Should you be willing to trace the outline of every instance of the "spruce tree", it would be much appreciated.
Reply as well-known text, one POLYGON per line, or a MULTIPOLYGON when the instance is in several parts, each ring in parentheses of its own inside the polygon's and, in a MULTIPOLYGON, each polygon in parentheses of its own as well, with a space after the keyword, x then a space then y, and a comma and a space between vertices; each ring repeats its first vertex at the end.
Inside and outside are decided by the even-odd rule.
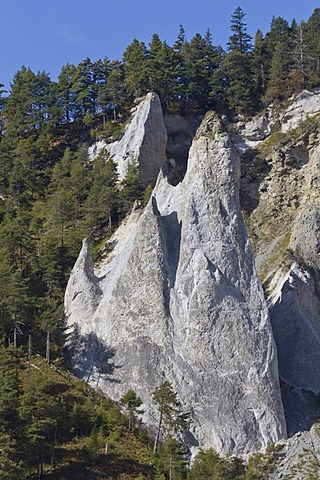
POLYGON ((229 51, 237 51, 242 54, 249 53, 252 49, 252 38, 247 32, 247 27, 245 21, 245 14, 241 8, 242 7, 237 7, 231 17, 231 29, 234 33, 229 37, 228 47, 229 51))
POLYGON ((134 39, 132 43, 127 47, 123 55, 123 57, 125 76, 124 83, 129 94, 135 98, 140 97, 146 94, 150 88, 149 77, 149 67, 147 50, 144 42, 139 42, 138 40, 134 39))
POLYGON ((231 18, 231 29, 234 33, 230 38, 228 44, 228 53, 224 60, 222 68, 226 76, 227 86, 227 98, 229 107, 234 114, 251 115, 254 111, 256 107, 256 99, 255 92, 253 88, 253 75, 251 61, 251 49, 252 51, 251 37, 246 30, 246 25, 244 21, 245 14, 239 6, 233 14, 231 18))

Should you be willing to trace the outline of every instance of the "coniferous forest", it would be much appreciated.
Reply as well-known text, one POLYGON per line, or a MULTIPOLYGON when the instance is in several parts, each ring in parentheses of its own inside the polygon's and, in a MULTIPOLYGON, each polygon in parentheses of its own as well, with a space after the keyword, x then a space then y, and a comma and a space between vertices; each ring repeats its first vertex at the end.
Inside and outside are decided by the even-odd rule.
MULTIPOLYGON (((112 403, 103 397, 95 398, 89 387, 66 378, 46 365, 42 357, 65 372, 70 368, 65 347, 66 337, 63 310, 63 298, 67 280, 79 252, 82 238, 90 236, 96 256, 102 240, 108 237, 130 210, 135 200, 145 203, 151 186, 141 184, 136 170, 132 166, 119 188, 116 165, 102 153, 93 163, 88 160, 88 146, 100 138, 110 142, 120 137, 135 100, 150 91, 158 92, 165 113, 191 116, 213 109, 231 119, 247 118, 264 109, 271 103, 280 103, 304 89, 320 87, 320 8, 316 9, 307 21, 297 22, 274 17, 266 34, 259 30, 253 39, 247 32, 245 14, 239 6, 231 16, 229 41, 225 49, 214 44, 209 30, 189 39, 182 25, 173 46, 154 33, 148 45, 136 39, 125 49, 122 60, 100 59, 93 61, 87 58, 77 65, 66 64, 62 67, 57 81, 53 81, 45 71, 35 72, 24 66, 15 74, 8 92, 0 88, 0 330, 1 334, 0 431, 0 479, 42 478, 45 463, 48 478, 118 478, 117 455, 127 455, 125 443, 135 452, 135 468, 120 478, 151 478, 152 441, 135 426, 128 428, 126 419, 112 403), (106 437, 113 449, 113 466, 109 471, 110 477, 94 475, 95 468, 105 467, 98 453, 106 437), (86 462, 86 477, 55 471, 56 457, 66 469, 79 458, 86 462), (63 455, 61 447, 69 444, 63 455)), ((222 460, 213 452, 199 457, 189 475, 191 479, 206 478, 268 478, 246 473, 241 461, 222 460)), ((154 479, 186 479, 186 454, 172 436, 160 449, 162 453, 154 479), (174 471, 172 458, 178 459, 174 471)), ((258 470, 265 459, 253 460, 252 471, 258 470)), ((134 414, 132 410, 128 414, 129 420, 134 414)))

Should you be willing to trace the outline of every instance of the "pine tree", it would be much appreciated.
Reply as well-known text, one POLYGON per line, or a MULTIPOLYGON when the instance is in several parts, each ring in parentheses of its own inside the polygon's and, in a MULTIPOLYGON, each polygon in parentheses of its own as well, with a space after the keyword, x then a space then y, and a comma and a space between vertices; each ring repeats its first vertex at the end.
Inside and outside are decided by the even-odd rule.
POLYGON ((158 410, 159 414, 157 433, 154 445, 154 451, 157 451, 159 441, 162 430, 164 429, 166 433, 173 434, 183 431, 188 426, 189 420, 189 415, 182 412, 181 404, 177 398, 177 393, 173 389, 172 385, 169 381, 165 381, 153 392, 152 399, 158 410))
POLYGON ((309 88, 317 87, 320 83, 320 45, 319 41, 320 31, 320 8, 316 8, 308 20, 305 30, 305 48, 307 56, 309 60, 308 70, 309 74, 309 88))
POLYGON ((17 480, 23 477, 23 458, 21 449, 23 440, 23 431, 20 419, 19 412, 22 391, 18 373, 22 370, 22 352, 12 345, 8 348, 0 347, 0 375, 1 379, 0 384, 0 477, 9 480, 17 480))
POLYGON ((290 89, 293 93, 298 93, 309 85, 309 66, 310 58, 307 52, 308 48, 306 41, 306 26, 305 22, 301 22, 300 24, 295 26, 291 26, 293 46, 293 62, 292 67, 289 73, 288 80, 288 85, 290 89))
POLYGON ((4 85, 0 83, 0 142, 2 138, 4 131, 4 121, 2 117, 2 109, 4 108, 6 101, 6 100, 2 95, 7 92, 4 88, 3 89, 4 85))
POLYGON ((93 65, 89 57, 79 63, 74 74, 73 79, 72 88, 75 94, 75 118, 80 121, 84 121, 84 119, 87 119, 87 123, 89 124, 94 114, 94 102, 92 94, 93 81, 92 74, 92 69, 93 65))
POLYGON ((292 92, 288 90, 288 77, 292 64, 293 56, 292 58, 293 48, 291 34, 288 22, 281 17, 273 17, 270 30, 265 37, 267 50, 269 59, 268 74, 268 80, 266 92, 263 99, 267 104, 274 100, 280 100, 289 96, 292 92))
POLYGON ((159 449, 157 453, 155 469, 156 470, 156 474, 155 478, 160 478, 164 474, 166 478, 173 480, 182 480, 187 478, 187 468, 189 457, 189 452, 185 445, 181 441, 176 439, 172 435, 168 435, 159 449))
POLYGON ((114 122, 118 121, 121 115, 125 114, 125 110, 127 105, 127 99, 125 90, 124 79, 124 66, 121 62, 117 61, 112 61, 110 67, 110 72, 108 77, 106 86, 105 107, 105 112, 109 114, 109 118, 114 122))
POLYGON ((256 99, 253 87, 253 75, 251 63, 251 49, 252 51, 251 36, 246 33, 246 25, 244 21, 245 14, 239 6, 233 14, 231 18, 231 30, 235 33, 229 38, 228 47, 229 51, 224 60, 222 68, 226 76, 227 82, 227 97, 229 108, 236 114, 249 115, 254 112, 256 99))
POLYGON ((129 425, 128 427, 130 431, 133 428, 136 421, 136 417, 143 414, 145 412, 140 408, 143 402, 142 403, 141 397, 137 396, 137 394, 131 389, 130 389, 122 396, 120 400, 120 404, 125 408, 128 413, 129 417, 129 425))
POLYGON ((75 91, 73 87, 74 83, 74 79, 76 72, 76 68, 73 64, 67 64, 61 68, 61 71, 58 77, 57 94, 59 100, 59 104, 63 112, 62 121, 68 124, 75 119, 76 112, 75 99, 75 91))
POLYGON ((26 449, 25 456, 29 465, 37 468, 39 479, 43 478, 44 461, 49 462, 52 458, 57 436, 59 429, 62 429, 66 418, 66 405, 62 400, 64 392, 68 390, 66 384, 59 382, 40 372, 32 372, 31 377, 26 385, 21 399, 20 408, 20 415, 21 419, 24 424, 26 440, 26 449))
POLYGON ((221 58, 220 55, 221 52, 219 48, 214 47, 211 40, 210 32, 207 32, 206 38, 203 38, 200 34, 196 34, 184 49, 185 75, 187 83, 187 109, 204 110, 212 106, 209 104, 211 88, 212 88, 211 81, 215 70, 219 67, 221 58))
MULTIPOLYGON (((206 451, 200 451, 197 455, 191 468, 188 478, 189 480, 210 479, 215 480, 226 479, 231 479, 244 480, 250 478, 246 476, 246 470, 242 459, 229 457, 230 458, 223 458, 211 448, 206 451)), ((249 477, 251 478, 261 478, 260 477, 249 477)))
POLYGON ((32 132, 35 131, 35 125, 33 121, 33 117, 32 112, 34 100, 34 96, 35 76, 31 69, 24 66, 14 75, 13 82, 12 81, 10 94, 2 111, 2 116, 5 123, 6 135, 12 138, 17 139, 25 137, 32 132))
POLYGON ((149 67, 147 50, 144 42, 139 42, 138 40, 134 39, 132 43, 127 47, 123 55, 125 78, 124 83, 129 94, 135 98, 140 97, 146 94, 150 88, 149 79, 149 67))
POLYGON ((188 92, 188 85, 186 69, 186 60, 185 56, 188 49, 188 43, 183 25, 180 25, 178 37, 173 46, 173 60, 177 70, 176 85, 173 91, 177 104, 179 109, 183 111, 186 106, 186 100, 188 92))
POLYGON ((254 80, 255 90, 260 98, 265 91, 267 82, 267 73, 268 57, 266 43, 263 34, 261 30, 257 30, 255 37, 252 59, 253 78, 254 80))
POLYGON ((149 56, 149 78, 150 88, 158 93, 162 104, 165 110, 169 110, 171 103, 175 97, 175 92, 177 80, 178 72, 177 58, 173 49, 165 42, 161 41, 158 35, 154 34, 150 43, 149 56))
POLYGON ((123 215, 129 213, 133 206, 135 201, 141 203, 143 202, 144 186, 140 178, 139 171, 137 163, 133 160, 128 166, 128 170, 124 178, 121 182, 121 189, 119 193, 119 198, 123 215))
POLYGON ((118 194, 117 183, 118 177, 116 164, 114 162, 105 151, 102 151, 96 159, 95 159, 92 172, 92 184, 84 205, 85 221, 90 233, 95 228, 105 228, 110 230, 115 222, 117 221, 118 203, 118 194))

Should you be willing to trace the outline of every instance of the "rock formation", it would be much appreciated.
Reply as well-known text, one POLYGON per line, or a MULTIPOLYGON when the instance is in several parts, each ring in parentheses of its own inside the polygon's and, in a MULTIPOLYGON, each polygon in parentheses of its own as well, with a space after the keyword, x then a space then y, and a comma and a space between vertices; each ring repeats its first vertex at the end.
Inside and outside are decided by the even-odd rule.
MULTIPOLYGON (((286 436, 286 428, 278 380, 277 357, 266 302, 255 268, 250 242, 242 217, 239 200, 240 166, 238 151, 215 114, 208 114, 198 130, 190 150, 186 175, 180 183, 171 185, 165 175, 161 173, 149 203, 143 212, 134 211, 112 240, 115 249, 93 274, 86 241, 72 273, 67 289, 65 307, 69 325, 76 324, 82 337, 94 332, 101 344, 112 348, 113 376, 102 375, 97 365, 86 365, 92 371, 91 382, 97 383, 113 398, 118 398, 129 388, 133 388, 144 400, 146 407, 146 421, 156 423, 150 395, 165 378, 172 382, 185 409, 191 413, 192 424, 187 439, 190 445, 215 448, 222 453, 246 454, 286 436)), ((75 353, 74 359, 76 366, 82 359, 75 353)))
POLYGON ((279 480, 283 479, 298 480, 309 480, 312 478, 319 478, 320 452, 320 431, 319 424, 314 424, 314 425, 309 432, 300 432, 295 435, 284 443, 282 448, 279 452, 278 458, 273 471, 268 478, 271 480, 279 480))
MULTIPOLYGON (((192 424, 186 439, 189 445, 212 446, 222 453, 248 453, 286 436, 286 427, 291 438, 280 452, 277 468, 270 478, 277 479, 289 474, 294 478, 308 478, 301 465, 301 453, 307 456, 313 466, 317 464, 319 437, 313 422, 319 417, 320 370, 320 288, 320 146, 320 92, 301 92, 284 110, 271 108, 249 122, 228 125, 227 130, 213 114, 208 114, 195 135, 200 119, 168 115, 163 119, 157 105, 157 121, 152 130, 162 132, 165 124, 168 134, 153 135, 145 125, 157 99, 151 94, 139 105, 131 122, 131 145, 148 145, 147 136, 155 144, 144 157, 152 161, 153 152, 160 152, 153 171, 165 164, 165 150, 168 159, 145 210, 135 209, 111 238, 112 253, 94 269, 86 241, 71 275, 66 293, 66 313, 70 325, 77 324, 77 339, 74 350, 74 362, 79 372, 117 399, 129 388, 135 389, 145 402, 145 419, 150 425, 156 422, 150 394, 165 378, 171 381, 185 409, 191 412, 192 424), (254 254, 242 218, 240 204, 249 233, 254 254), (254 266, 264 286, 267 303, 254 266), (279 374, 282 402, 279 393, 279 374), (271 332, 267 304, 272 325, 271 332)), ((129 156, 119 141, 119 164, 129 156)), ((144 150, 139 147, 134 156, 139 163, 144 150)))
POLYGON ((132 112, 132 119, 127 125, 122 136, 118 141, 108 144, 103 141, 95 143, 89 150, 89 155, 92 161, 103 149, 108 152, 117 165, 119 177, 119 181, 123 180, 128 170, 128 166, 132 163, 138 162, 138 166, 141 179, 145 184, 154 184, 157 178, 159 171, 166 161, 166 157, 165 153, 167 141, 167 132, 164 123, 160 101, 158 95, 154 93, 149 93, 143 100, 139 102, 132 112))
POLYGON ((281 386, 288 431, 290 435, 310 428, 319 415, 320 378, 317 373, 319 368, 320 326, 319 314, 320 302, 319 280, 320 276, 320 186, 319 175, 320 159, 319 138, 320 126, 319 122, 320 92, 302 92, 285 110, 278 112, 269 111, 269 117, 255 119, 239 131, 239 125, 234 138, 242 153, 241 201, 253 245, 257 268, 267 294, 274 337, 277 345, 281 386))

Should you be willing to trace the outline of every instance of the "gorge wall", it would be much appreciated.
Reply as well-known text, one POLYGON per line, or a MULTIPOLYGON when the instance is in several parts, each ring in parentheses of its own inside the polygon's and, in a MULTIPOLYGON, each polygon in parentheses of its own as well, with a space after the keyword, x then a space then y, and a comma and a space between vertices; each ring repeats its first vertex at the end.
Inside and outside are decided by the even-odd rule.
MULTIPOLYGON (((190 411, 192 422, 186 441, 191 446, 212 447, 223 453, 246 454, 285 437, 305 429, 304 443, 314 443, 314 437, 307 432, 319 415, 320 378, 317 374, 320 360, 319 229, 319 171, 320 93, 303 92, 284 109, 271 108, 250 122, 225 125, 213 114, 207 114, 197 131, 201 118, 162 117, 159 99, 153 93, 143 99, 126 131, 126 138, 137 138, 133 143, 127 142, 127 152, 133 145, 158 143, 154 171, 162 167, 150 201, 144 210, 135 209, 110 240, 111 253, 100 264, 93 266, 86 240, 70 277, 65 298, 65 309, 69 325, 77 327, 72 348, 77 371, 116 400, 131 387, 142 397, 145 405, 145 420, 150 424, 157 423, 150 395, 164 379, 171 381, 186 411, 190 411), (144 127, 150 113, 153 119, 151 130, 144 127)), ((118 145, 123 150, 125 135, 118 145)), ((152 163, 153 155, 143 157, 152 163)))
POLYGON ((157 423, 151 400, 152 391, 165 379, 171 381, 185 410, 191 413, 192 424, 186 439, 190 446, 213 447, 223 453, 246 454, 286 436, 286 428, 279 386, 277 357, 266 302, 256 271, 248 234, 243 221, 239 203, 240 161, 238 150, 219 119, 213 114, 207 114, 195 136, 189 154, 186 173, 181 182, 170 182, 165 170, 160 174, 151 198, 144 212, 135 210, 111 240, 113 251, 94 271, 86 240, 71 275, 66 292, 65 307, 69 325, 76 324, 79 344, 94 334, 97 341, 89 343, 95 351, 105 352, 110 368, 105 372, 99 363, 100 354, 83 355, 83 350, 74 348, 74 363, 87 376, 89 370, 91 382, 100 386, 110 396, 117 399, 131 387, 143 398, 146 409, 145 420, 152 424, 157 423))
POLYGON ((320 246, 320 184, 319 180, 320 162, 319 136, 320 132, 320 95, 318 91, 312 92, 304 91, 285 109, 269 110, 266 114, 255 119, 245 126, 238 125, 234 139, 242 152, 242 169, 241 192, 242 206, 252 242, 258 271, 265 288, 273 330, 278 352, 279 370, 283 401, 289 435, 310 428, 319 416, 320 379, 318 375, 320 338, 320 294, 319 290, 320 246))

